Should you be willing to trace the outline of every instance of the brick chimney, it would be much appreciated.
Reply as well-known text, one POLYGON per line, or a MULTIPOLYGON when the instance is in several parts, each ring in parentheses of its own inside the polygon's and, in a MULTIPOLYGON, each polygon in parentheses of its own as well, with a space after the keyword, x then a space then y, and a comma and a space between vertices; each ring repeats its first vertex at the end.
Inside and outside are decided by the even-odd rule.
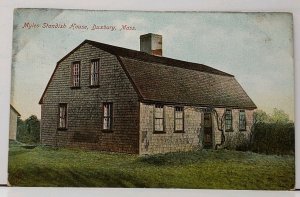
POLYGON ((149 54, 158 56, 162 56, 162 36, 157 34, 148 33, 140 36, 140 51, 145 52, 149 54))

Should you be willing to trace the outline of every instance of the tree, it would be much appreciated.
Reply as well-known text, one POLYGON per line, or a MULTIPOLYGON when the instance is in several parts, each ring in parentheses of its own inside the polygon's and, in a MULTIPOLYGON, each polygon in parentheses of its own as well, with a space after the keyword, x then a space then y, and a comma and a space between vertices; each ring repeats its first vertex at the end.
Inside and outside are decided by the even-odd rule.
POLYGON ((258 110, 254 112, 254 121, 255 125, 257 123, 266 123, 270 121, 270 117, 265 111, 261 110, 258 110))
POLYGON ((290 122, 289 119, 288 113, 287 115, 283 110, 282 110, 275 108, 274 108, 270 118, 272 123, 275 123, 286 124, 290 122))
POLYGON ((24 121, 19 118, 18 117, 17 126, 17 140, 21 142, 28 143, 38 143, 40 140, 40 122, 36 116, 34 115, 32 115, 24 121))
POLYGON ((36 116, 35 115, 31 115, 28 119, 25 120, 25 123, 28 134, 31 136, 32 141, 36 143, 39 142, 40 136, 40 122, 36 116))
POLYGON ((276 123, 285 124, 290 122, 288 114, 286 114, 283 110, 275 108, 274 108, 272 113, 271 114, 267 114, 266 112, 262 110, 258 110, 254 112, 254 122, 255 124, 260 123, 276 123))
POLYGON ((17 132, 16 137, 17 141, 21 141, 22 142, 25 137, 26 133, 26 129, 24 121, 19 117, 17 119, 17 132))

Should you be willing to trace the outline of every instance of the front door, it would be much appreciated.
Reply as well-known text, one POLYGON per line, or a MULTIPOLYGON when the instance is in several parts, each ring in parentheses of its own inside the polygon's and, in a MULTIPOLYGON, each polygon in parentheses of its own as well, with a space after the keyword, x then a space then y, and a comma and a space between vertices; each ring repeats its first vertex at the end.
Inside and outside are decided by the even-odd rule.
POLYGON ((211 113, 204 113, 204 148, 212 148, 212 122, 211 113))

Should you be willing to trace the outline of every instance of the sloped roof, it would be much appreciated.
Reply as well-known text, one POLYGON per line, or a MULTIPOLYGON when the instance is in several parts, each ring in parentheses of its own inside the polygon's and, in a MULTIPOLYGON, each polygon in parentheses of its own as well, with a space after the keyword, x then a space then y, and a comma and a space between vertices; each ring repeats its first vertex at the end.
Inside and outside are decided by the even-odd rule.
MULTIPOLYGON (((116 55, 128 77, 132 83, 139 96, 142 101, 169 103, 204 106, 226 107, 239 108, 248 108, 253 109, 257 107, 247 94, 236 80, 233 75, 224 72, 202 64, 183 61, 165 57, 154 56, 143 52, 133 50, 105 44, 89 40, 86 40, 73 50, 58 62, 57 65, 84 44, 87 43, 112 54, 116 55)), ((45 90, 40 101, 42 104, 42 99, 46 91, 45 90)), ((51 78, 46 88, 46 90, 51 80, 51 78)))
POLYGON ((21 115, 10 103, 10 109, 12 109, 18 116, 22 116, 21 115))
POLYGON ((84 41, 96 47, 101 49, 118 56, 141 60, 145 62, 153 62, 171 66, 178 67, 195 70, 205 72, 216 74, 230 76, 234 76, 232 75, 224 72, 202 64, 195 63, 183 61, 165 57, 151 55, 147 53, 139 51, 129 49, 110 45, 93 41, 89 40, 84 41))
POLYGON ((162 64, 133 59, 126 57, 120 57, 121 60, 124 66, 136 87, 145 101, 156 101, 168 103, 176 103, 205 106, 244 108, 256 108, 256 106, 233 76, 215 74, 207 72, 201 72, 197 70, 175 67, 162 64))

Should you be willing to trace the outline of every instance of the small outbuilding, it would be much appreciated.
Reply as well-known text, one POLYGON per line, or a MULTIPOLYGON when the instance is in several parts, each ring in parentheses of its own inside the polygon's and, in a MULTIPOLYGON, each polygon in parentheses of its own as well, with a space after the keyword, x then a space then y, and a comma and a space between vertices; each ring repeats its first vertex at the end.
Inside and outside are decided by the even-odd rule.
POLYGON ((19 112, 11 105, 10 106, 10 118, 9 135, 9 140, 16 140, 17 128, 17 118, 21 116, 19 112))

